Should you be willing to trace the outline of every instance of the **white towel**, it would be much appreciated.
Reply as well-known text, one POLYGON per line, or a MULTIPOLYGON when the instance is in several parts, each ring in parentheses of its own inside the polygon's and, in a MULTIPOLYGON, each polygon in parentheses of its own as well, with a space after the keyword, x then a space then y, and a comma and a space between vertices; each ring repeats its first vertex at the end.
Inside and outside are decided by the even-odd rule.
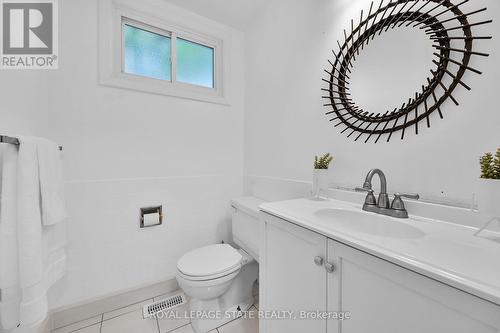
POLYGON ((57 183, 62 177, 55 172, 60 172, 59 155, 50 153, 50 149, 56 149, 55 144, 43 139, 19 137, 20 144, 18 152, 11 144, 4 147, 1 190, 0 239, 0 265, 2 273, 0 275, 0 287, 2 291, 2 300, 0 304, 0 318, 2 326, 7 330, 20 326, 16 331, 23 331, 44 320, 48 309, 46 296, 48 288, 65 273, 65 226, 64 222, 65 214, 62 193, 62 183, 57 183), (46 168, 53 168, 50 172, 46 168))
POLYGON ((19 286, 17 229, 17 149, 14 145, 0 145, 1 170, 2 169, 0 184, 0 269, 0 288, 2 291, 2 300, 0 303, 0 316, 1 326, 5 328, 14 327, 20 322, 19 311, 19 305, 21 301, 21 291, 19 286))
POLYGON ((60 160, 60 153, 58 147, 51 141, 44 139, 38 139, 37 146, 37 152, 39 163, 39 173, 41 198, 42 222, 45 226, 59 223, 66 219, 67 217, 63 199, 63 189, 62 170, 60 160))

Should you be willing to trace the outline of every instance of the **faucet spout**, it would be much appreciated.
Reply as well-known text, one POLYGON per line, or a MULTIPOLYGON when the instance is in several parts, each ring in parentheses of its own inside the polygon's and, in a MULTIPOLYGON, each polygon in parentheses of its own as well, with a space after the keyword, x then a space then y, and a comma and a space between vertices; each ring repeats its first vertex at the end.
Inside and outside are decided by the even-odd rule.
POLYGON ((374 176, 374 175, 378 175, 380 179, 380 187, 381 185, 380 193, 383 194, 381 193, 387 194, 387 183, 385 175, 382 170, 378 169, 374 169, 370 170, 366 177, 364 184, 364 187, 367 188, 372 189, 372 180, 374 176))
POLYGON ((389 200, 387 192, 387 183, 385 175, 382 170, 378 169, 373 169, 371 170, 370 170, 366 177, 363 187, 366 189, 372 189, 372 180, 375 175, 378 175, 380 180, 380 192, 377 203, 378 207, 383 208, 389 208, 389 200))

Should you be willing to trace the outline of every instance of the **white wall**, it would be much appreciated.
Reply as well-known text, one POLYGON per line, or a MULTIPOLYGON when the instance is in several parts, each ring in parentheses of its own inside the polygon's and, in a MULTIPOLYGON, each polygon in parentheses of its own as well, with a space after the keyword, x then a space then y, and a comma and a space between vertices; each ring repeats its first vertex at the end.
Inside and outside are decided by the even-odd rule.
POLYGON ((43 72, 26 70, 25 71, 11 70, 3 70, 0 74, 0 89, 1 93, 0 106, 0 135, 40 135, 47 127, 48 122, 47 115, 47 108, 48 88, 43 83, 43 72))
POLYGON ((50 88, 49 110, 52 126, 47 136, 64 146, 64 161, 70 219, 68 225, 68 274, 51 296, 53 308, 91 299, 129 288, 140 286, 175 277, 177 259, 188 250, 204 245, 228 239, 230 222, 229 200, 242 193, 244 80, 244 34, 169 5, 162 1, 155 1, 184 25, 193 20, 211 28, 224 29, 231 35, 231 74, 232 106, 226 106, 107 87, 98 84, 98 1, 65 0, 60 2, 60 69, 46 74, 47 84, 50 88), (139 207, 164 204, 166 219, 161 227, 139 230, 139 207))
MULTIPOLYGON (((361 185, 368 170, 374 167, 382 168, 387 174, 390 191, 417 192, 428 198, 466 203, 471 200, 475 180, 479 177, 478 156, 486 151, 493 151, 500 143, 500 114, 497 101, 500 54, 499 44, 495 40, 477 43, 478 49, 491 53, 491 58, 474 58, 470 65, 485 72, 481 76, 468 72, 463 79, 474 89, 470 92, 459 87, 454 95, 461 103, 460 108, 448 103, 443 108, 445 119, 439 120, 437 114, 433 115, 431 129, 422 128, 419 137, 410 130, 402 142, 397 135, 388 143, 382 142, 378 144, 355 142, 330 124, 326 116, 320 89, 324 86, 321 81, 337 39, 343 40, 343 29, 350 27, 350 18, 359 20, 360 10, 365 8, 365 15, 372 1, 366 0, 274 0, 247 32, 245 135, 245 174, 267 177, 275 177, 306 181, 311 181, 312 158, 316 153, 331 152, 335 157, 330 177, 332 182, 352 187, 361 185)), ((500 31, 500 2, 479 0, 469 4, 465 11, 487 6, 487 14, 475 15, 470 21, 476 22, 486 18, 494 18, 493 24, 475 30, 478 35, 493 35, 497 39, 500 31)), ((385 42, 382 36, 376 42, 385 42)), ((385 59, 373 59, 374 63, 385 59)))

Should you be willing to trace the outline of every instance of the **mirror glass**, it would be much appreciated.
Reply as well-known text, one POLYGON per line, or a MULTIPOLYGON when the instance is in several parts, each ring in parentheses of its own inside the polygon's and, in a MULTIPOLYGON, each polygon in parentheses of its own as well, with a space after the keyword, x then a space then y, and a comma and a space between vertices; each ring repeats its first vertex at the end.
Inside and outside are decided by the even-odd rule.
POLYGON ((356 61, 353 61, 353 67, 350 74, 349 86, 352 99, 356 105, 365 111, 384 114, 387 110, 399 109, 410 97, 414 98, 417 91, 421 92, 422 85, 427 86, 427 79, 432 77, 430 70, 435 70, 437 66, 431 61, 439 59, 432 54, 438 50, 432 47, 432 42, 422 29, 414 28, 401 28, 389 29, 389 30, 378 35, 356 55, 356 61))

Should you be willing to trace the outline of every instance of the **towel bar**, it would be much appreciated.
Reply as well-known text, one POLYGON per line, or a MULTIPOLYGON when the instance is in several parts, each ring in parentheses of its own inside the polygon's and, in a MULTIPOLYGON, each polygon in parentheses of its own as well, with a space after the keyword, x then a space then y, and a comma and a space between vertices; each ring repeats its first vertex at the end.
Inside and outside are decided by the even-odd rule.
MULTIPOLYGON (((19 145, 20 143, 18 139, 17 138, 1 135, 0 136, 0 143, 6 143, 10 144, 19 145)), ((62 146, 58 146, 58 148, 61 152, 63 149, 63 147, 62 146)))

